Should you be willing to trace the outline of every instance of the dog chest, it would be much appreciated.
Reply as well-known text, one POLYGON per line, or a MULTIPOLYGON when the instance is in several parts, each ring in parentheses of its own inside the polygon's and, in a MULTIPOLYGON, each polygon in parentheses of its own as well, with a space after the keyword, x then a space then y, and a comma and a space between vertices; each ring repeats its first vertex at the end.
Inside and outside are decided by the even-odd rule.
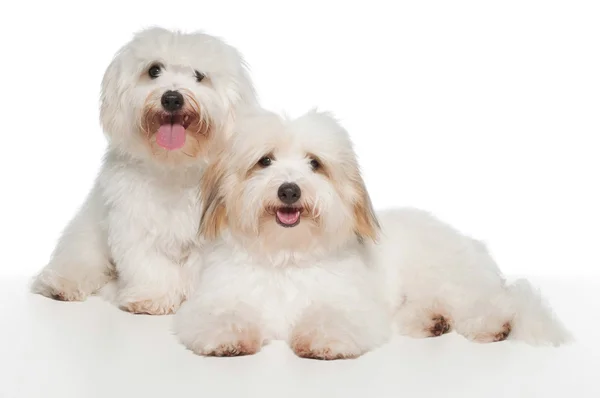
POLYGON ((104 193, 107 200, 107 209, 109 245, 113 251, 127 250, 127 245, 145 247, 149 250, 155 250, 178 262, 184 261, 196 241, 200 215, 200 205, 198 199, 198 186, 183 187, 172 184, 166 184, 146 179, 134 178, 140 176, 129 176, 125 178, 120 178, 114 178, 105 186, 104 193))

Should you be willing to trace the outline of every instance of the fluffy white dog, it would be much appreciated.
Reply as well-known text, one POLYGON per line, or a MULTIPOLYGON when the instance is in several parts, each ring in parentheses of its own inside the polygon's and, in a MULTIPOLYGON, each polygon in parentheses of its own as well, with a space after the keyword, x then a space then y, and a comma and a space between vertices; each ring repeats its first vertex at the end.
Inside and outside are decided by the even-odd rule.
POLYGON ((285 339, 299 356, 327 359, 355 357, 385 342, 390 334, 389 315, 375 269, 365 265, 363 241, 376 238, 377 224, 347 133, 326 115, 312 113, 289 123, 272 114, 259 115, 241 122, 229 148, 206 171, 202 182, 203 210, 201 233, 208 239, 221 235, 206 251, 205 263, 196 292, 176 316, 176 333, 185 345, 199 354, 221 356, 251 354, 257 352, 266 340, 285 339))
POLYGON ((229 135, 238 111, 256 106, 255 93, 242 58, 236 50, 217 38, 201 33, 185 34, 152 27, 139 33, 119 51, 105 73, 102 84, 100 120, 109 144, 98 178, 84 205, 65 229, 49 263, 37 277, 32 286, 33 292, 65 301, 82 300, 96 292, 118 273, 114 298, 121 308, 136 313, 163 314, 175 311, 187 294, 193 275, 188 265, 197 255, 197 230, 200 218, 198 202, 198 185, 212 144, 229 135))
POLYGON ((225 151, 207 170, 202 183, 203 209, 201 233, 213 242, 206 249, 204 267, 195 292, 175 316, 175 333, 188 348, 201 355, 227 356, 254 354, 270 339, 285 339, 297 355, 310 358, 331 359, 356 357, 386 342, 394 330, 417 337, 441 335, 452 328, 470 339, 481 342, 500 341, 510 336, 532 343, 562 343, 569 335, 524 280, 507 287, 497 267, 481 243, 464 236, 424 212, 410 209, 402 209, 380 213, 384 235, 379 244, 374 243, 380 228, 361 177, 348 133, 328 114, 311 112, 295 120, 286 120, 268 113, 245 120, 225 151))

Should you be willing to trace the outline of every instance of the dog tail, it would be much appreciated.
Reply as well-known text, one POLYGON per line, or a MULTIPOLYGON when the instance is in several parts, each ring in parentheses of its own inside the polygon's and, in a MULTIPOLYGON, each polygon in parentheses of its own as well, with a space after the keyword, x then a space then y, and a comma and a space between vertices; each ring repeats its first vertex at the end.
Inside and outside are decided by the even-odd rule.
POLYGON ((533 287, 530 282, 524 279, 519 279, 505 287, 514 312, 514 316, 511 325, 510 339, 521 341, 533 345, 546 345, 557 346, 575 341, 572 335, 558 318, 538 290, 533 287))

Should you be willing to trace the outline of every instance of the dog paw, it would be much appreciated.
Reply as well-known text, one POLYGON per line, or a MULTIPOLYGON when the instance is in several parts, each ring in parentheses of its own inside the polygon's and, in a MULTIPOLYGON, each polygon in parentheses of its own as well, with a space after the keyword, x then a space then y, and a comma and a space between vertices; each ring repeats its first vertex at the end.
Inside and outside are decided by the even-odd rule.
POLYGON ((51 298, 58 301, 84 301, 87 297, 87 295, 86 295, 80 291, 57 291, 52 294, 51 298))
POLYGON ((512 329, 510 322, 505 322, 499 330, 488 332, 480 332, 466 337, 475 342, 482 343, 490 343, 503 341, 507 339, 512 329))
POLYGON ((124 303, 119 306, 122 310, 135 314, 158 315, 163 315, 174 314, 181 304, 179 300, 175 301, 168 298, 163 298, 159 299, 151 299, 129 302, 124 303))
POLYGON ((415 338, 421 338, 438 337, 450 332, 452 329, 452 322, 450 318, 439 314, 432 315, 428 314, 422 314, 422 316, 413 317, 402 319, 397 321, 398 325, 399 333, 403 335, 415 338))
POLYGON ((451 324, 448 318, 441 315, 437 315, 439 316, 434 316, 431 320, 432 324, 429 328, 424 331, 430 335, 427 337, 437 337, 447 333, 451 331, 451 324))
POLYGON ((325 337, 325 336, 316 332, 304 333, 297 333, 290 339, 290 347, 296 355, 302 358, 325 360, 350 359, 358 357, 363 354, 363 350, 352 341, 350 339, 325 337))
POLYGON ((32 293, 39 294, 60 301, 84 301, 90 293, 84 291, 78 283, 69 280, 55 275, 41 274, 36 278, 31 286, 32 293))
POLYGON ((222 329, 218 328, 208 331, 203 335, 197 335, 191 344, 186 344, 190 350, 199 355, 205 356, 224 357, 243 356, 255 354, 260 351, 263 344, 262 338, 258 328, 251 326, 238 326, 233 325, 222 329))
POLYGON ((261 349, 262 343, 258 333, 252 330, 240 330, 227 341, 223 341, 215 345, 205 346, 203 349, 195 353, 206 356, 225 357, 242 356, 255 354, 261 349))
POLYGON ((438 337, 450 332, 454 326, 454 322, 452 318, 447 315, 448 313, 447 309, 437 301, 433 300, 416 300, 412 301, 404 301, 397 310, 394 316, 394 324, 399 334, 415 338, 423 338, 438 337))

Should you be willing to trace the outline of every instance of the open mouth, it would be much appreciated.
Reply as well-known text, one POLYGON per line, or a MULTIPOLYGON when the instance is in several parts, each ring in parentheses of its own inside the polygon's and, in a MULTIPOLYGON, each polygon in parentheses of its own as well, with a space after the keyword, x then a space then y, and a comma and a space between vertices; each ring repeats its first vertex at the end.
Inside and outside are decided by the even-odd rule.
POLYGON ((301 208, 293 207, 281 207, 276 209, 275 216, 277 223, 282 226, 287 228, 294 227, 300 223, 300 217, 302 210, 301 208))
POLYGON ((162 148, 169 150, 176 150, 181 148, 185 145, 186 137, 186 130, 192 122, 192 118, 189 115, 177 113, 167 113, 162 115, 160 121, 160 126, 157 132, 156 141, 162 148))

